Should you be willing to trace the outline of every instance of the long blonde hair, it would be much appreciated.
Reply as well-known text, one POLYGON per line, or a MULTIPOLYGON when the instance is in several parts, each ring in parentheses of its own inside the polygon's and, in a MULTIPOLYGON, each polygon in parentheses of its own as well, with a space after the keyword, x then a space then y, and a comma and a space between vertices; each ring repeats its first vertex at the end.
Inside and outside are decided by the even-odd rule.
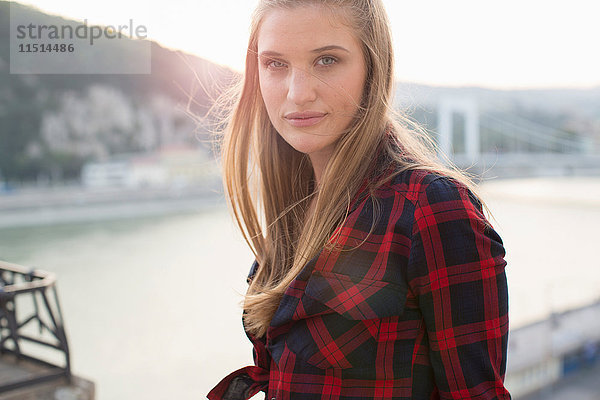
POLYGON ((254 253, 259 267, 251 282, 244 301, 244 323, 247 331, 257 337, 264 336, 285 291, 307 262, 325 247, 330 249, 335 247, 335 241, 328 240, 347 215, 351 198, 357 193, 362 182, 394 165, 394 173, 378 181, 371 178, 368 189, 370 194, 394 175, 408 169, 424 169, 444 174, 461 182, 476 194, 476 189, 470 177, 453 166, 447 166, 438 161, 434 144, 424 130, 403 115, 396 115, 391 106, 393 83, 393 50, 388 19, 381 0, 260 0, 253 15, 244 75, 236 88, 224 97, 230 100, 231 110, 224 120, 222 143, 223 182, 229 207, 246 241, 254 253), (257 52, 257 40, 260 24, 266 13, 277 7, 292 8, 307 4, 326 6, 346 19, 362 44, 367 71, 363 102, 352 126, 339 140, 328 164, 324 169, 319 187, 315 187, 313 170, 308 156, 295 150, 280 137, 269 120, 259 87, 257 52), (314 212, 307 213, 309 203, 314 198, 314 212), (372 154, 383 154, 378 160, 372 154))

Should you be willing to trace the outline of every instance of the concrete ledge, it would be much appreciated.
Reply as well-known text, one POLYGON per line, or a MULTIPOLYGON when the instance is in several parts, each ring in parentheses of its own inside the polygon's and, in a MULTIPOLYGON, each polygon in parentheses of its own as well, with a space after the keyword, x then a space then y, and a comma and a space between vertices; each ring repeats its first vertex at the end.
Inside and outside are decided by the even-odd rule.
POLYGON ((77 377, 72 377, 70 385, 64 377, 51 382, 36 385, 7 392, 0 394, 0 400, 93 400, 95 397, 95 386, 93 382, 77 377))
MULTIPOLYGON (((0 400, 93 400, 95 397, 95 386, 93 382, 79 377, 73 376, 70 383, 63 377, 52 380, 48 382, 40 383, 0 393, 0 400)), ((30 361, 18 360, 12 355, 2 355, 0 358, 0 384, 6 384, 18 380, 31 378, 43 372, 46 368, 30 361)))

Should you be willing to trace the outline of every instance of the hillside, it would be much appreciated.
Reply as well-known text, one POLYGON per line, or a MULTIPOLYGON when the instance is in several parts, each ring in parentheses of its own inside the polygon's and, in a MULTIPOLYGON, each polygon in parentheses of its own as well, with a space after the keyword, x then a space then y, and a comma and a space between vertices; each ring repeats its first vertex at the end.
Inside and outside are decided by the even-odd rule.
MULTIPOLYGON (((193 120, 184 111, 189 103, 191 113, 203 114, 219 91, 235 75, 232 71, 203 59, 183 52, 166 49, 155 42, 151 43, 151 74, 9 74, 9 2, 0 0, 0 180, 21 181, 76 178, 83 163, 88 160, 105 158, 117 152, 149 151, 163 145, 184 143, 208 147, 205 132, 198 132, 193 120)), ((24 17, 39 24, 56 25, 76 23, 60 17, 45 14, 35 9, 14 3, 24 17)), ((117 60, 127 64, 135 54, 128 51, 131 47, 119 45, 118 41, 113 47, 106 47, 95 63, 109 63, 117 60)), ((73 63, 90 61, 75 59, 68 61, 73 63)))
MULTIPOLYGON (((190 114, 203 115, 218 95, 237 75, 232 71, 194 55, 168 49, 155 42, 150 42, 151 74, 9 74, 10 2, 0 0, 0 181, 45 183, 77 179, 84 162, 107 159, 119 153, 148 152, 164 146, 175 145, 198 146, 210 151, 210 140, 205 127, 197 126, 190 114)), ((445 96, 470 97, 476 100, 480 113, 501 120, 510 120, 516 117, 547 128, 555 133, 557 140, 581 141, 600 148, 600 86, 592 89, 495 90, 477 87, 435 87, 399 81, 396 86, 396 104, 436 136, 438 102, 445 96)), ((68 62, 82 65, 92 62, 102 67, 115 62, 126 64, 134 62, 139 52, 130 51, 141 43, 126 38, 107 48, 92 60, 75 57, 68 62)), ((13 3, 26 20, 45 25, 63 25, 77 23, 58 16, 45 14, 36 9, 13 3)), ((483 127, 482 151, 505 148, 515 141, 483 127)), ((460 116, 454 122, 456 132, 465 128, 460 116)), ((536 146, 529 142, 521 147, 527 151, 536 151, 536 146)))

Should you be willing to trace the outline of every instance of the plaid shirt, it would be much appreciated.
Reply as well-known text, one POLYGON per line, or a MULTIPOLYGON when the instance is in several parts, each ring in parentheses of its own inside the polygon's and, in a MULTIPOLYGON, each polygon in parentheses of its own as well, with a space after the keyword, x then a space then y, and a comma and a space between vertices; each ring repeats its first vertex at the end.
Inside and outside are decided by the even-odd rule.
MULTIPOLYGON (((309 262, 287 290, 274 316, 265 339, 249 337, 254 346, 254 366, 243 368, 227 376, 207 396, 212 400, 246 399, 263 390, 269 399, 511 399, 503 384, 506 363, 508 330, 508 301, 503 242, 492 226, 486 226, 481 205, 465 187, 444 176, 420 170, 407 170, 376 191, 379 205, 375 214, 380 216, 370 237, 358 249, 351 251, 322 251, 309 262)), ((373 219, 373 203, 366 197, 365 184, 355 199, 348 218, 340 229, 344 249, 355 247, 367 236, 373 219)), ((250 277, 258 266, 255 260, 250 277)))

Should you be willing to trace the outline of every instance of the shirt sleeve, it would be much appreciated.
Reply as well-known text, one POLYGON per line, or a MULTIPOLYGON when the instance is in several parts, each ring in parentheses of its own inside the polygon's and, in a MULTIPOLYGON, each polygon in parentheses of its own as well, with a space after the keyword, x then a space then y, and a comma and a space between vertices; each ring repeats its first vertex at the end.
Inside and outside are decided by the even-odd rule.
POLYGON ((484 217, 480 203, 466 187, 447 177, 438 177, 429 183, 419 196, 415 206, 415 210, 408 270, 409 286, 417 298, 426 328, 430 362, 433 369, 435 382, 442 399, 511 399, 503 383, 506 366, 508 331, 508 294, 504 258, 505 252, 501 238, 484 217))

